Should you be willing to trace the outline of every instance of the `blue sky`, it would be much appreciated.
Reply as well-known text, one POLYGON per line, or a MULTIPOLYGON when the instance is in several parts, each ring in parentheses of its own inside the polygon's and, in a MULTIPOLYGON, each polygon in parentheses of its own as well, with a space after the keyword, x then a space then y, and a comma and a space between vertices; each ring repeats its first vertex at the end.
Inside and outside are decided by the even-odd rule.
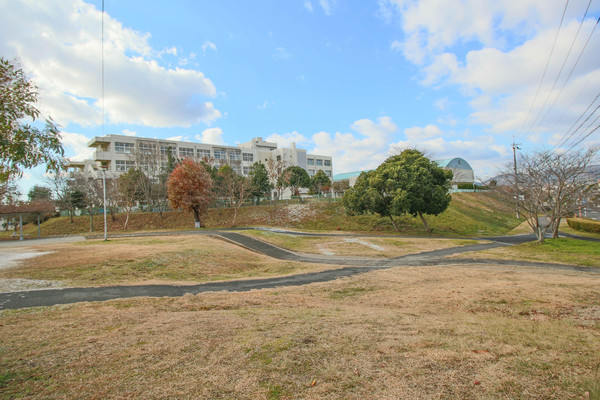
MULTIPOLYGON (((376 1, 336 0, 182 1, 175 2, 105 0, 105 133, 185 140, 234 145, 258 136, 286 145, 293 141, 310 152, 333 156, 334 173, 374 168, 399 147, 417 146, 437 158, 465 157, 480 178, 494 175, 512 156, 511 144, 514 135, 524 151, 555 147, 600 90, 600 32, 594 32, 583 52, 600 12, 600 1, 592 1, 587 17, 580 26, 589 0, 570 0, 544 80, 539 84, 557 33, 566 2, 561 0, 382 0, 376 1), (569 79, 565 80, 580 53, 580 58, 569 79)), ((24 68, 40 87, 40 107, 61 125, 67 156, 80 159, 90 155, 87 140, 102 133, 101 80, 101 0, 0 0, 0 55, 6 58, 20 57, 24 68)), ((28 170, 21 181, 23 190, 40 181, 44 169, 28 170)), ((600 143, 598 130, 585 143, 600 143)))

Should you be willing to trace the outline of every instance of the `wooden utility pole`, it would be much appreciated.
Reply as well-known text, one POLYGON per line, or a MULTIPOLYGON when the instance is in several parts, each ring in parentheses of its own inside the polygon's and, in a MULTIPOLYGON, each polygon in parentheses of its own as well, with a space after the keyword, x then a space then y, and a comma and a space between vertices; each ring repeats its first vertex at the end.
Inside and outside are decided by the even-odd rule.
POLYGON ((520 150, 519 144, 515 143, 514 137, 513 136, 512 150, 513 148, 514 170, 514 174, 516 193, 516 216, 519 220, 520 218, 519 207, 519 191, 518 178, 517 169, 516 150, 520 150))

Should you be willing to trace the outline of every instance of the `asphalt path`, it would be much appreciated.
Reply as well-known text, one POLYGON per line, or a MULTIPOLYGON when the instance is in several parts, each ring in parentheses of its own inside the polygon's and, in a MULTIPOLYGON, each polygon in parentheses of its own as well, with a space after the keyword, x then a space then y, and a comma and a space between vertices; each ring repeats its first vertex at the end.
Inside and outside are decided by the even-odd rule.
MULTIPOLYGON (((375 270, 408 266, 467 265, 498 265, 547 268, 600 274, 594 269, 570 265, 502 260, 445 259, 451 255, 500 247, 535 240, 535 236, 527 235, 474 238, 489 241, 486 243, 456 247, 385 259, 298 254, 232 231, 186 231, 167 234, 186 234, 190 233, 214 236, 259 253, 282 260, 334 265, 343 265, 344 267, 317 272, 291 275, 280 277, 204 283, 196 285, 146 285, 76 288, 51 289, 5 293, 0 293, 0 309, 12 309, 94 301, 104 301, 113 299, 139 297, 178 297, 187 293, 194 294, 219 291, 238 292, 289 286, 298 286, 312 283, 329 281, 375 270)), ((319 234, 278 231, 282 233, 298 235, 331 236, 358 236, 354 235, 319 234)), ((165 235, 165 232, 158 232, 123 236, 146 236, 165 235)), ((36 240, 30 239, 28 245, 41 244, 36 240)), ((585 240, 589 238, 576 237, 585 240)))

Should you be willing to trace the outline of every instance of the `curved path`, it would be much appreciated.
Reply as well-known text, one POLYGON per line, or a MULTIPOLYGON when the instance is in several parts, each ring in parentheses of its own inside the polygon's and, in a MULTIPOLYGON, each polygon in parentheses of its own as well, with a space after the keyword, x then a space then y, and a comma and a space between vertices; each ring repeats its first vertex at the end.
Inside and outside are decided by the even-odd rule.
MULTIPOLYGON (((533 240, 530 235, 524 235, 507 237, 483 238, 478 239, 492 241, 487 243, 463 246, 408 255, 386 259, 377 259, 312 255, 301 255, 232 231, 191 231, 175 233, 190 233, 212 235, 276 259, 294 261, 346 266, 346 267, 318 272, 270 278, 203 283, 196 285, 147 285, 100 287, 53 289, 6 293, 0 293, 0 309, 13 309, 27 307, 47 306, 87 301, 101 301, 113 299, 149 296, 147 297, 181 296, 187 293, 196 294, 205 292, 222 291, 236 292, 287 286, 296 286, 319 282, 324 282, 375 270, 404 266, 469 265, 477 264, 521 266, 559 269, 595 273, 600 273, 589 268, 570 265, 503 260, 445 259, 446 256, 472 251, 484 250, 533 240)), ((350 235, 318 234, 278 231, 282 233, 322 236, 348 236, 350 235)), ((162 233, 147 233, 136 236, 165 235, 162 233)))

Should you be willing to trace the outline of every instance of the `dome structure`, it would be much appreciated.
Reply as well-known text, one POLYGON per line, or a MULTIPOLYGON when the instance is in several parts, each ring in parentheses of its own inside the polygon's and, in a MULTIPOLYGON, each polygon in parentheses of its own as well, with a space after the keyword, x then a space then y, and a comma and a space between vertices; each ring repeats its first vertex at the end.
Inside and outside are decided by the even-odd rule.
POLYGON ((450 158, 452 159, 437 160, 436 163, 442 168, 451 170, 453 173, 453 177, 452 182, 457 183, 474 183, 474 172, 473 170, 467 161, 461 158, 450 158))

